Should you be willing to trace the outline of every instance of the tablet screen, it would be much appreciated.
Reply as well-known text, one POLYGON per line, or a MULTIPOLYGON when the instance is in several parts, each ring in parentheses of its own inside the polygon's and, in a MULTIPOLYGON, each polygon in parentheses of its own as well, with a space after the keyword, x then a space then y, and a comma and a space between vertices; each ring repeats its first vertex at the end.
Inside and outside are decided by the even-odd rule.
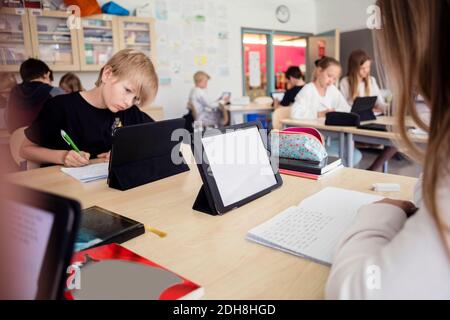
POLYGON ((38 298, 39 285, 42 279, 41 274, 45 257, 49 243, 50 237, 54 222, 54 215, 41 209, 10 201, 6 203, 9 212, 14 214, 5 215, 3 225, 6 238, 8 238, 12 250, 3 253, 7 255, 2 257, 3 261, 3 266, 10 275, 17 275, 13 281, 9 281, 5 289, 6 299, 18 299, 29 300, 38 298))
POLYGON ((248 198, 277 184, 276 178, 258 128, 256 126, 202 138, 202 142, 205 153, 208 159, 211 172, 214 177, 222 202, 225 207, 231 205, 248 198))

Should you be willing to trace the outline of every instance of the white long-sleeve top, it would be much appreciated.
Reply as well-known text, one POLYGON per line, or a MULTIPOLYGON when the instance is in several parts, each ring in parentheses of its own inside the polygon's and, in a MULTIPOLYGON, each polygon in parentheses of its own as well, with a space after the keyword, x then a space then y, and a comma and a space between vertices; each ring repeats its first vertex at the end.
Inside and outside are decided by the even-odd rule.
MULTIPOLYGON (((356 221, 337 246, 330 275, 326 287, 326 299, 450 299, 450 258, 438 233, 437 226, 422 202, 421 183, 419 182, 415 189, 414 202, 420 209, 413 217, 407 219, 405 213, 398 207, 387 204, 373 204, 362 207, 359 211, 356 221)), ((438 206, 445 222, 450 225, 450 176, 440 185, 437 191, 438 206)), ((450 235, 446 234, 446 241, 450 242, 450 235)))
POLYGON ((313 83, 308 83, 298 94, 292 107, 291 118, 296 119, 317 119, 318 115, 318 112, 326 111, 328 109, 333 109, 340 112, 350 112, 350 107, 340 91, 333 85, 327 88, 325 96, 321 96, 313 83))
MULTIPOLYGON (((376 80, 374 77, 370 77, 369 88, 369 96, 377 96, 377 100, 376 105, 380 107, 384 110, 387 110, 387 104, 384 99, 382 95, 376 80)), ((354 100, 350 93, 350 87, 348 77, 344 77, 340 83, 340 89, 342 94, 347 101, 348 105, 353 105, 354 100)), ((366 95, 364 82, 361 81, 358 85, 358 97, 365 97, 366 95)))
POLYGON ((189 102, 195 109, 197 117, 196 121, 200 121, 206 126, 214 126, 219 124, 222 114, 220 110, 220 101, 214 101, 209 98, 206 89, 196 87, 191 90, 189 97, 189 102))

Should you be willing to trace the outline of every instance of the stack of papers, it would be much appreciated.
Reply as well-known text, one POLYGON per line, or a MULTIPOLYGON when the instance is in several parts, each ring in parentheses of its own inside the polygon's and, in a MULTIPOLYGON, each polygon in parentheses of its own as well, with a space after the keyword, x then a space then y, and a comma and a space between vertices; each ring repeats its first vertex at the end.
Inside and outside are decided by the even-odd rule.
POLYGON ((64 173, 84 183, 85 183, 102 179, 106 179, 108 175, 108 171, 109 163, 99 163, 77 168, 70 168, 62 167, 61 170, 64 173))

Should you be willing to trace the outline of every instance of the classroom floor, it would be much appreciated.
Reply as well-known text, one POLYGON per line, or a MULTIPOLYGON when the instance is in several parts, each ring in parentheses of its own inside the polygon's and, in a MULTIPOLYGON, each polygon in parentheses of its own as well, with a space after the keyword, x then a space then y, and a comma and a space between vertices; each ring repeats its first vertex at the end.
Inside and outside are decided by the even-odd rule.
MULTIPOLYGON (((418 178, 422 172, 422 167, 414 163, 410 160, 404 157, 395 157, 389 161, 389 172, 387 173, 398 175, 413 177, 418 178)), ((378 151, 369 149, 360 151, 363 153, 363 160, 359 163, 357 167, 361 169, 367 169, 371 165, 378 155, 378 151)))

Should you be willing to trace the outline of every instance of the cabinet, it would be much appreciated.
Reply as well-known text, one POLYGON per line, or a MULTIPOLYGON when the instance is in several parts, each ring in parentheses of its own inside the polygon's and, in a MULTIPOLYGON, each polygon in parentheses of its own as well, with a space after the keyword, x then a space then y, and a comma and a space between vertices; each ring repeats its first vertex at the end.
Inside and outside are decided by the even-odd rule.
POLYGON ((52 70, 57 71, 75 71, 80 70, 79 55, 79 46, 76 29, 69 29, 67 25, 69 14, 63 11, 57 11, 43 10, 41 15, 33 15, 28 12, 33 48, 33 56, 47 63, 52 70))
POLYGON ((13 72, 18 71, 20 66, 23 61, 32 56, 32 45, 28 19, 28 12, 25 10, 17 10, 13 8, 2 8, 0 11, 0 67, 2 71, 6 71, 13 72))
POLYGON ((117 33, 116 17, 109 15, 102 14, 102 15, 91 16, 82 19, 81 29, 78 30, 78 35, 80 51, 80 66, 82 71, 98 71, 120 48, 117 33))
POLYGON ((140 17, 117 17, 119 41, 120 49, 128 48, 140 50, 150 57, 152 61, 156 61, 156 57, 155 29, 155 24, 153 19, 140 17))
POLYGON ((104 64, 111 58, 113 54, 122 49, 129 48, 140 50, 149 56, 153 62, 156 61, 155 24, 153 18, 133 17, 121 17, 103 14, 81 18, 81 28, 69 28, 67 24, 69 13, 61 11, 42 10, 39 15, 31 14, 37 10, 2 8, 0 12, 0 67, 2 71, 8 71, 17 72, 22 62, 30 57, 38 58, 47 63, 52 70, 61 72, 70 71, 99 71, 104 64))

